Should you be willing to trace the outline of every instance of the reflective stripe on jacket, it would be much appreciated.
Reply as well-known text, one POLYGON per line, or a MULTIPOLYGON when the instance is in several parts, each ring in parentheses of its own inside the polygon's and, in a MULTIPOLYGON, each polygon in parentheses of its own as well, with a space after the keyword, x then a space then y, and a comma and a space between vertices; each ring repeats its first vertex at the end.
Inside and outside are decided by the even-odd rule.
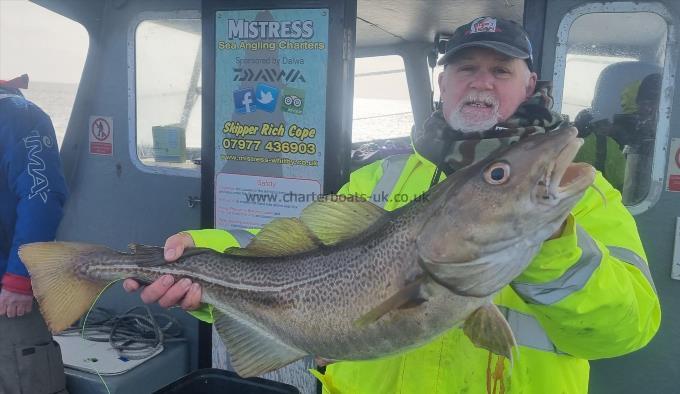
MULTIPOLYGON (((530 265, 513 283, 502 290, 495 299, 511 326, 519 345, 519 354, 511 371, 509 364, 500 365, 497 356, 472 345, 459 328, 452 329, 425 346, 394 356, 376 360, 357 362, 340 362, 329 365, 321 379, 327 393, 574 393, 588 392, 589 359, 613 357, 641 348, 652 338, 660 323, 660 309, 634 220, 620 201, 620 194, 599 173, 595 182, 605 198, 591 188, 573 210, 561 237, 546 242, 530 265)), ((417 154, 387 158, 355 171, 339 193, 365 195, 389 211, 398 208, 427 190, 436 167, 417 154)), ((202 230, 190 233, 198 246, 224 248, 232 235, 220 230, 202 230)))

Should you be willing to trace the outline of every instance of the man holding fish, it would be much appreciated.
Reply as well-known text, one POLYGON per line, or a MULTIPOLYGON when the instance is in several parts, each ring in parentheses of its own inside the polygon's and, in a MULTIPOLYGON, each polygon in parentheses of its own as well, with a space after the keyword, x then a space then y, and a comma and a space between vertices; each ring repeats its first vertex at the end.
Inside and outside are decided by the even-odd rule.
MULTIPOLYGON (((447 324, 451 327, 419 347, 399 346, 403 351, 372 360, 358 350, 342 354, 340 350, 314 355, 339 360, 329 364, 320 378, 327 393, 455 393, 462 392, 583 393, 588 391, 589 360, 620 356, 647 345, 660 325, 660 307, 634 220, 622 203, 620 193, 588 165, 570 164, 580 145, 573 128, 566 127, 561 116, 548 110, 551 103, 549 87, 537 80, 527 33, 517 23, 493 17, 481 17, 456 29, 439 64, 446 66, 439 76, 442 106, 411 136, 416 153, 391 157, 355 171, 338 194, 379 195, 383 193, 415 196, 427 192, 434 205, 416 212, 430 218, 419 223, 405 212, 404 226, 417 224, 418 231, 401 235, 413 237, 412 248, 401 252, 417 259, 416 268, 407 270, 373 301, 355 302, 354 307, 362 309, 354 323, 357 330, 383 329, 385 340, 399 341, 399 331, 390 331, 392 323, 415 338, 431 325, 447 324), (454 315, 460 310, 465 323, 452 318, 431 319, 431 314, 448 314, 454 315), (508 348, 516 341, 519 355, 510 366, 508 348), (507 331, 497 312, 507 321, 515 339, 505 336, 507 331), (407 321, 411 313, 418 316, 422 325, 407 321), (505 187, 504 193, 492 193, 493 187, 505 187)), ((205 288, 186 277, 177 281, 167 273, 142 290, 141 299, 166 307, 177 304, 188 310, 196 310, 205 299, 205 288)), ((178 233, 165 242, 165 260, 175 261, 187 248, 196 246, 221 250, 245 245, 252 235, 241 231, 201 230, 178 233)), ((387 211, 398 210, 405 202, 373 201, 387 211)), ((213 321, 211 306, 193 312, 201 319, 213 321)), ((382 220, 377 219, 356 231, 370 233, 382 220)), ((137 281, 127 280, 124 285, 129 292, 139 288, 137 281)), ((338 292, 338 315, 344 312, 343 296, 338 292)), ((345 227, 356 226, 348 220, 345 227)), ((325 317, 319 313, 320 326, 325 317)))

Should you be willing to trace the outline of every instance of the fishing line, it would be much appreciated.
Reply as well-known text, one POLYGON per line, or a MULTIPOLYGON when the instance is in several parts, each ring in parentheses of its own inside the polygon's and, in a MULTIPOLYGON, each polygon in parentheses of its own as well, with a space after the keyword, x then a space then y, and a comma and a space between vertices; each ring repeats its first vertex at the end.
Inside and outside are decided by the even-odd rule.
POLYGON ((92 312, 91 322, 87 326, 84 338, 88 340, 100 342, 109 342, 112 348, 116 350, 120 356, 129 359, 143 359, 153 355, 161 348, 164 343, 186 340, 182 337, 183 331, 179 322, 171 316, 164 314, 152 314, 150 309, 146 306, 136 306, 121 314, 116 315, 102 308, 95 308, 92 312))
POLYGON ((104 287, 96 296, 83 320, 81 335, 81 338, 85 339, 85 325, 89 316, 95 305, 98 301, 104 292, 112 285, 116 283, 121 280, 122 280, 122 278, 111 282, 104 287))
POLYGON ((601 189, 596 185, 595 184, 591 184, 590 187, 594 189, 599 195, 600 196, 603 203, 603 206, 606 207, 607 205, 607 199, 605 195, 601 189))
POLYGON ((115 315, 106 309, 93 307, 101 295, 114 281, 99 293, 79 327, 64 330, 64 334, 80 330, 83 339, 99 342, 109 342, 112 348, 116 350, 119 356, 130 360, 143 359, 153 355, 167 342, 185 341, 181 324, 174 318, 167 314, 153 314, 148 306, 136 306, 121 314, 115 315))
MULTIPOLYGON (((118 279, 106 285, 98 294, 88 310, 87 314, 85 316, 83 321, 81 334, 81 338, 85 339, 85 324, 91 312, 94 308, 94 306, 104 292, 106 290, 112 285, 122 279, 118 279)), ((103 377, 100 373, 96 367, 92 366, 93 369, 99 378, 106 389, 107 393, 111 394, 111 392, 103 377)))
MULTIPOLYGON (((170 315, 164 314, 152 314, 148 306, 135 306, 124 313, 116 315, 102 308, 94 308, 97 302, 105 291, 112 285, 122 279, 108 283, 99 293, 78 326, 62 331, 62 335, 79 331, 82 339, 98 342, 108 342, 116 351, 121 359, 134 360, 147 358, 157 353, 164 343, 187 340, 183 337, 183 330, 180 323, 170 315), (135 313, 139 309, 144 313, 135 313)), ((111 393, 101 373, 93 367, 94 372, 98 375, 109 394, 111 393)))

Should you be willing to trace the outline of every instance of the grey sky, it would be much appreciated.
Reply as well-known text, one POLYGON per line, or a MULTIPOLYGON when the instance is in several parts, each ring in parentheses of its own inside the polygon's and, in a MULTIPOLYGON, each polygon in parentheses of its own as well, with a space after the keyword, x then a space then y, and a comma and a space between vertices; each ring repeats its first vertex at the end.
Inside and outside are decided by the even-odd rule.
POLYGON ((0 0, 0 79, 10 79, 25 73, 29 74, 31 80, 38 81, 75 83, 79 82, 88 46, 88 36, 84 26, 25 0, 0 0))

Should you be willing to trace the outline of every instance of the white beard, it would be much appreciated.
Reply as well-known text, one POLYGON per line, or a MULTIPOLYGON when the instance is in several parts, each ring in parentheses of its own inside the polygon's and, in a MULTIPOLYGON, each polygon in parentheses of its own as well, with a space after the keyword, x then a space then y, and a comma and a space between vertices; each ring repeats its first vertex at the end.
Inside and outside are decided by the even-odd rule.
POLYGON ((453 108, 448 114, 443 114, 449 126, 455 130, 458 130, 464 133, 473 132, 479 132, 488 130, 498 123, 499 119, 499 107, 498 100, 495 95, 489 92, 472 92, 460 99, 458 105, 453 108), (466 104, 474 101, 481 102, 492 106, 492 111, 489 116, 483 119, 467 119, 461 111, 466 104))

